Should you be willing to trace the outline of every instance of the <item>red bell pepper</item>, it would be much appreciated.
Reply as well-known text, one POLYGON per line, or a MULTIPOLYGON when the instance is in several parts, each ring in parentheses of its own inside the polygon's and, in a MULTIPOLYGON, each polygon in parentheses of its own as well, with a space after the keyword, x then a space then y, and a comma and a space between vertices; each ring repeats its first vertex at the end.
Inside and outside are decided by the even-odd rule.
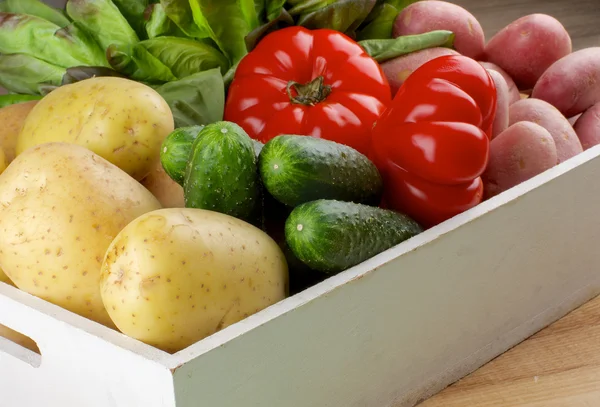
POLYGON ((224 118, 241 126, 251 137, 264 143, 281 134, 291 134, 311 136, 335 141, 352 147, 364 154, 368 152, 370 144, 370 133, 375 122, 391 102, 391 89, 380 66, 359 44, 340 32, 327 29, 309 30, 299 26, 293 26, 270 33, 247 55, 241 60, 228 91, 224 118))
POLYGON ((370 156, 382 173, 385 187, 384 205, 394 210, 407 214, 426 227, 431 227, 475 206, 481 202, 483 193, 481 175, 487 166, 492 126, 496 110, 496 91, 494 83, 487 71, 476 61, 467 57, 454 55, 438 57, 423 65, 410 75, 402 86, 391 104, 374 126, 370 156))

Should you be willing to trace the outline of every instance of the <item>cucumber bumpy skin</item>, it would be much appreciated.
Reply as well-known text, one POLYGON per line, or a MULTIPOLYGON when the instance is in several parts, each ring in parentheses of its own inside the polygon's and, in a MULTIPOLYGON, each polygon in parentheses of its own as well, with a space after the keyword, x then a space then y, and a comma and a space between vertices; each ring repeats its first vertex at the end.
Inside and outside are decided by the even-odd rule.
POLYGON ((382 178, 376 166, 365 156, 351 147, 328 140, 296 135, 280 135, 266 143, 259 157, 259 169, 263 183, 268 192, 279 201, 291 207, 319 199, 330 199, 375 205, 379 203, 383 188, 382 178))
POLYGON ((297 258, 314 270, 329 274, 336 274, 369 259, 374 256, 422 232, 423 228, 408 216, 389 210, 360 204, 330 200, 318 200, 300 205, 292 211, 285 224, 285 235, 287 243, 297 258))
POLYGON ((169 177, 182 186, 184 183, 185 173, 193 143, 205 126, 202 125, 198 126, 183 127, 175 130, 166 137, 162 144, 160 154, 160 158, 163 168, 169 177))
POLYGON ((252 141, 245 131, 235 123, 221 121, 206 126, 194 142, 186 170, 184 185, 184 198, 186 207, 210 210, 223 213, 254 224, 260 216, 260 185, 257 166, 257 159, 252 141))

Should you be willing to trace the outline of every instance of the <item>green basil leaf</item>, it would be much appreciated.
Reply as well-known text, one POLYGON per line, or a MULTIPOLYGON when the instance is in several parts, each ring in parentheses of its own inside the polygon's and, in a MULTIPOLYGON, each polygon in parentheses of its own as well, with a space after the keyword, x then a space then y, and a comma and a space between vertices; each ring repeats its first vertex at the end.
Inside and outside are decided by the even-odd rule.
POLYGON ((66 72, 65 68, 56 66, 26 54, 0 54, 0 86, 11 92, 22 94, 38 95, 41 94, 40 85, 48 85, 57 86, 61 84, 62 78, 66 72))
POLYGON ((399 13, 398 9, 387 3, 377 5, 375 17, 360 29, 357 35, 357 40, 376 39, 388 39, 392 38, 393 25, 399 13))
POLYGON ((396 8, 399 12, 410 5, 421 0, 386 0, 385 2, 396 8))
POLYGON ((166 13, 162 4, 158 3, 149 6, 146 11, 146 16, 145 29, 147 38, 150 39, 162 36, 166 36, 187 37, 187 36, 166 13))
POLYGON ((234 64, 238 62, 248 52, 246 47, 245 38, 258 24, 258 20, 253 18, 248 19, 248 14, 250 9, 254 9, 254 0, 189 0, 193 13, 194 19, 198 25, 205 25, 212 29, 213 36, 212 37, 222 51, 230 60, 234 64))
POLYGON ((0 95, 0 108, 2 108, 11 105, 27 102, 35 100, 39 100, 43 97, 40 95, 33 95, 11 94, 5 95, 0 95))
POLYGON ((39 0, 5 0, 0 3, 0 12, 4 12, 18 14, 26 14, 38 17, 48 21, 62 28, 70 24, 71 22, 64 13, 63 11, 48 5, 39 0))
POLYGON ((378 39, 364 40, 359 42, 365 51, 378 62, 381 63, 394 58, 414 52, 433 47, 453 47, 454 35, 451 31, 441 30, 437 30, 421 34, 415 35, 400 36, 394 39, 378 39))
POLYGON ((203 15, 197 11, 194 12, 191 5, 191 0, 161 0, 160 3, 168 17, 189 37, 201 39, 202 38, 208 38, 215 39, 214 33, 203 15))
POLYGON ((139 38, 146 38, 146 19, 145 17, 146 9, 154 2, 150 0, 112 0, 121 13, 129 23, 136 33, 139 38))
POLYGON ((113 44, 121 46, 126 45, 132 45, 140 41, 138 36, 120 11, 111 0, 69 0, 66 5, 66 10, 71 19, 87 30, 104 50, 113 44))
POLYGON ((368 16, 373 8, 376 4, 376 0, 339 0, 335 2, 317 10, 301 15, 296 24, 311 29, 328 28, 342 32, 354 38, 356 30, 368 16))
POLYGON ((170 69, 154 56, 143 46, 138 43, 134 45, 120 46, 114 44, 110 46, 107 51, 107 55, 112 68, 134 80, 152 83, 162 83, 175 80, 177 79, 170 69))
POLYGON ((118 77, 125 78, 127 77, 112 69, 104 67, 92 67, 83 66, 79 67, 75 67, 67 69, 65 74, 62 79, 61 84, 62 86, 78 82, 84 80, 96 77, 118 77))
POLYGON ((72 23, 63 28, 39 17, 25 14, 16 14, 0 12, 0 53, 11 54, 20 53, 30 55, 54 65, 65 68, 82 65, 106 66, 107 62, 103 51, 87 32, 78 28, 76 24, 72 23))
POLYGON ((266 0, 265 8, 266 10, 266 17, 268 21, 272 21, 278 18, 284 10, 284 6, 286 2, 285 0, 266 0))
POLYGON ((183 78, 199 72, 217 68, 224 74, 229 67, 229 61, 219 50, 206 43, 189 39, 174 37, 158 37, 140 43, 148 52, 168 67, 175 77, 179 78, 183 78))
POLYGON ((206 70, 176 81, 170 82, 155 88, 155 89, 167 102, 172 110, 177 128, 198 125, 206 125, 218 121, 223 120, 225 100, 225 93, 222 75, 218 69, 206 70))
POLYGON ((254 0, 238 0, 239 6, 243 16, 250 30, 251 30, 261 25, 260 16, 256 9, 254 0))
POLYGON ((287 27, 294 25, 294 20, 286 10, 282 8, 278 17, 257 28, 248 34, 245 39, 247 50, 249 51, 253 50, 261 39, 265 36, 271 32, 287 27))
POLYGON ((317 11, 335 3, 338 0, 290 0, 286 3, 291 7, 289 10, 290 15, 297 16, 295 15, 306 14, 311 13, 317 11))

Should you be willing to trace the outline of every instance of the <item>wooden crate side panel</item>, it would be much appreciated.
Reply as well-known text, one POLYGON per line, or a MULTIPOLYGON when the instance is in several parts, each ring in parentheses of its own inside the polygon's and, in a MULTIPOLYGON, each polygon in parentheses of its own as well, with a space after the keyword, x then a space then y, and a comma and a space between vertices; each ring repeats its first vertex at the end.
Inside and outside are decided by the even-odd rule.
MULTIPOLYGON (((139 355, 125 347, 146 347, 122 335, 18 290, 0 282, 0 323, 25 334, 35 340, 41 352, 41 356, 6 340, 0 340, 0 407, 141 407, 175 407, 172 375, 170 370, 156 361, 139 355), (108 337, 121 346, 109 342, 108 337), (84 326, 86 330, 74 325, 84 326)), ((160 358, 161 352, 155 350, 156 358, 160 358)), ((148 354, 153 354, 152 350, 146 350, 148 354)))
MULTIPOLYGON (((235 332, 241 325, 215 335, 234 338, 184 365, 175 372, 175 388, 178 407, 196 407, 199 399, 207 406, 231 407, 243 405, 247 407, 364 407, 409 406, 467 373, 551 322, 575 306, 600 292, 600 277, 598 271, 597 243, 600 238, 600 216, 596 213, 600 203, 600 184, 596 182, 600 170, 599 149, 591 150, 450 222, 447 226, 491 209, 507 197, 516 198, 486 214, 396 259, 397 252, 404 250, 402 245, 360 266, 360 276, 270 321, 238 337, 235 332), (367 270, 381 261, 388 262, 372 273, 367 270), (522 195, 517 195, 547 180, 545 184, 522 195)), ((420 236, 423 240, 437 231, 432 230, 420 236)))

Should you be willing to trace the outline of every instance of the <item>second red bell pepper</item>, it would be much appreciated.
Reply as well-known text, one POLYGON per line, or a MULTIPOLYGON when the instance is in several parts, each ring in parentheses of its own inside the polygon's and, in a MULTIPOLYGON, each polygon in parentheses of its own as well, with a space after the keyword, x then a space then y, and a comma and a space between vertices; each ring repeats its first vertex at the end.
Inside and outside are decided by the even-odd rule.
POLYGON ((496 90, 492 79, 485 69, 476 61, 467 57, 453 55, 436 58, 423 65, 409 76, 395 97, 391 105, 378 120, 372 132, 371 158, 382 172, 386 193, 384 199, 387 207, 409 215, 426 227, 431 227, 479 204, 482 200, 483 188, 480 176, 486 168, 489 154, 489 142, 496 109, 496 90))

